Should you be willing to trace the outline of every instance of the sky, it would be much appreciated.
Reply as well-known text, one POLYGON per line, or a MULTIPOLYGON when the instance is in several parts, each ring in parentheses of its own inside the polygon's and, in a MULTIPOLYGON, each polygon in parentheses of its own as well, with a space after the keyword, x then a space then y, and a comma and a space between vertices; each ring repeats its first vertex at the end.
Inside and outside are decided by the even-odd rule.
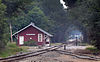
POLYGON ((66 8, 67 10, 68 6, 66 6, 64 1, 62 0, 60 0, 60 2, 63 6, 65 10, 66 8))

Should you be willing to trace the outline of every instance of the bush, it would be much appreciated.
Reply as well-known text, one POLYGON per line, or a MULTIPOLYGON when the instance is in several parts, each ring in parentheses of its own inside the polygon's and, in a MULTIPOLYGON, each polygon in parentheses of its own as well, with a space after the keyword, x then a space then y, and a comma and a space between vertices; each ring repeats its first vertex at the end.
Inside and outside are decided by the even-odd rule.
POLYGON ((7 57, 17 53, 22 51, 24 50, 15 44, 17 43, 11 43, 9 42, 4 50, 0 51, 0 57, 7 57))
POLYGON ((7 45, 7 47, 12 47, 10 48, 14 47, 13 48, 17 47, 16 43, 15 42, 11 43, 9 42, 7 45))
POLYGON ((90 44, 86 43, 80 42, 79 45, 82 46, 86 46, 90 44))
POLYGON ((8 43, 7 46, 12 52, 17 52, 22 51, 21 47, 20 49, 19 46, 17 46, 15 42, 11 43, 8 43))
POLYGON ((97 55, 95 54, 99 54, 99 50, 95 47, 87 47, 86 49, 92 52, 92 54, 97 55))
POLYGON ((32 41, 25 41, 24 45, 27 46, 37 46, 37 41, 30 40, 32 41))
POLYGON ((97 51, 99 50, 95 47, 88 47, 85 49, 92 51, 97 51))

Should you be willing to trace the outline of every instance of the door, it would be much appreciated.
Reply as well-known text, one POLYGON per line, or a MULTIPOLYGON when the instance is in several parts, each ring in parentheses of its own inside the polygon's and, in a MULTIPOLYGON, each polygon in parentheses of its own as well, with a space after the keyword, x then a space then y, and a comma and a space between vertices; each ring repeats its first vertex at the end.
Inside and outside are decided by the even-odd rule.
POLYGON ((46 38, 46 42, 45 46, 50 46, 50 38, 48 38, 50 37, 46 38))
POLYGON ((19 36, 19 45, 23 45, 24 43, 24 36, 19 36))

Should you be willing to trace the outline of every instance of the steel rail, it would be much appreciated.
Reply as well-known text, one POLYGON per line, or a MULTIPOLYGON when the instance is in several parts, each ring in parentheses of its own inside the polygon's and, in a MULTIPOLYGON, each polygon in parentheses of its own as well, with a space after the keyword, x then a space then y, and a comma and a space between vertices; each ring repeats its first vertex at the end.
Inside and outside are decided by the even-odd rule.
POLYGON ((86 59, 91 60, 100 61, 100 57, 92 56, 90 56, 82 54, 75 54, 71 52, 64 51, 60 50, 54 50, 57 52, 61 54, 73 56, 80 59, 86 59))
POLYGON ((13 61, 22 59, 30 57, 39 55, 45 53, 49 51, 52 51, 61 47, 63 46, 61 45, 57 45, 59 46, 55 46, 48 48, 37 51, 33 52, 30 52, 18 55, 5 58, 1 58, 0 61, 3 62, 12 62, 13 61))

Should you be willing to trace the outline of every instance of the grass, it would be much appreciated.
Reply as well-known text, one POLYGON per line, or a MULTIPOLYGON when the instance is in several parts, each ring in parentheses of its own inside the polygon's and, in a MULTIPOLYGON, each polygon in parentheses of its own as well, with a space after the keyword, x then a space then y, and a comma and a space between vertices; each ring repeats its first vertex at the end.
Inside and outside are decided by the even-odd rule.
POLYGON ((83 42, 79 43, 77 43, 81 46, 88 46, 90 44, 86 43, 81 43, 83 42))
POLYGON ((26 46, 22 46, 18 48, 21 48, 23 52, 29 52, 26 50, 30 47, 26 46))
POLYGON ((100 50, 99 51, 96 47, 92 46, 90 46, 85 49, 88 50, 93 54, 99 54, 100 50))
POLYGON ((27 47, 23 47, 25 46, 21 47, 17 46, 16 43, 8 43, 6 47, 6 48, 1 51, 0 52, 0 57, 4 57, 2 58, 6 57, 16 54, 19 52, 26 52, 27 47))
POLYGON ((37 42, 33 40, 29 40, 31 41, 26 41, 24 42, 24 46, 37 46, 37 42))
POLYGON ((61 43, 51 43, 52 46, 59 45, 63 44, 61 43))

